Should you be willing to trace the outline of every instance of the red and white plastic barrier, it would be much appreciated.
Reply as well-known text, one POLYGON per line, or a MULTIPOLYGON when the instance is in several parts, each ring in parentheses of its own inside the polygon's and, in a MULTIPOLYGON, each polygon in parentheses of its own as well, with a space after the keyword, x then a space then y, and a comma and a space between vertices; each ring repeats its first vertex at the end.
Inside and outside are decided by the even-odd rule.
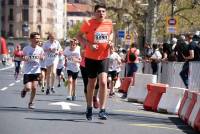
POLYGON ((189 119, 191 113, 196 102, 197 98, 197 94, 195 92, 185 91, 185 93, 183 99, 181 103, 181 107, 179 109, 178 114, 181 119, 187 123, 189 119))
MULTIPOLYGON (((200 124, 200 117, 197 116, 200 116, 199 112, 200 114, 200 94, 195 94, 197 95, 197 99, 192 111, 188 121, 188 124, 192 126, 194 129, 195 126, 195 122, 197 125, 199 121, 200 124)), ((200 125, 199 128, 200 130, 200 125)))
POLYGON ((126 78, 122 78, 121 86, 119 88, 119 92, 123 93, 127 93, 130 86, 131 85, 135 82, 134 81, 133 77, 124 77, 126 78))
POLYGON ((131 86, 128 90, 128 96, 127 94, 128 101, 131 101, 144 102, 145 99, 147 94, 147 87, 146 87, 148 83, 156 83, 157 81, 157 77, 156 75, 148 74, 136 73, 135 76, 135 82, 134 86, 131 86))
POLYGON ((180 106, 181 101, 183 97, 184 93, 186 89, 185 88, 173 87, 167 87, 166 91, 167 92, 163 94, 160 101, 158 105, 158 111, 160 112, 162 111, 166 111, 168 113, 177 114, 178 112, 178 110, 180 106))
POLYGON ((153 84, 155 83, 150 83, 148 84, 147 85, 148 93, 145 99, 143 106, 145 110, 148 110, 157 111, 158 105, 162 96, 162 94, 166 92, 167 87, 169 87, 169 85, 167 84, 157 83, 153 84))
POLYGON ((194 128, 199 131, 200 131, 200 108, 194 122, 194 128))

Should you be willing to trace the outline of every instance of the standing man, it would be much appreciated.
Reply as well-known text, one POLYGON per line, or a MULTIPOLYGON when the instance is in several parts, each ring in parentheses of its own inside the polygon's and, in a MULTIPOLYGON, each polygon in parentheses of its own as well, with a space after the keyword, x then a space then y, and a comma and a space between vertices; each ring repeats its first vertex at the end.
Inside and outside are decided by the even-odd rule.
POLYGON ((106 19, 106 6, 104 5, 96 5, 94 9, 94 17, 89 20, 84 22, 81 27, 80 31, 77 37, 81 44, 86 46, 85 47, 85 66, 88 72, 88 76, 87 95, 87 104, 86 117, 88 120, 92 120, 93 95, 94 94, 95 86, 97 82, 97 78, 98 76, 100 91, 99 90, 100 107, 99 118, 103 120, 107 120, 107 115, 105 110, 106 106, 107 98, 107 81, 108 63, 108 59, 110 50, 110 46, 114 45, 113 44, 112 41, 113 37, 112 30, 112 22, 113 21, 106 19))
POLYGON ((197 47, 197 45, 192 39, 193 35, 192 34, 188 34, 186 37, 186 41, 187 40, 189 44, 188 45, 188 52, 186 56, 183 53, 182 55, 185 60, 185 64, 184 62, 182 69, 180 73, 181 79, 182 79, 184 84, 187 89, 188 89, 189 85, 189 62, 194 61, 200 61, 199 50, 197 47))
POLYGON ((25 47, 24 46, 23 53, 23 60, 25 61, 24 64, 24 76, 23 78, 24 88, 21 92, 21 97, 24 98, 27 92, 27 91, 31 91, 30 102, 29 100, 28 107, 30 109, 34 109, 34 107, 33 103, 36 93, 36 89, 38 85, 38 82, 41 71, 40 60, 43 60, 44 51, 43 51, 42 47, 39 46, 40 40, 40 34, 36 32, 32 32, 30 35, 30 40, 31 44, 25 47))

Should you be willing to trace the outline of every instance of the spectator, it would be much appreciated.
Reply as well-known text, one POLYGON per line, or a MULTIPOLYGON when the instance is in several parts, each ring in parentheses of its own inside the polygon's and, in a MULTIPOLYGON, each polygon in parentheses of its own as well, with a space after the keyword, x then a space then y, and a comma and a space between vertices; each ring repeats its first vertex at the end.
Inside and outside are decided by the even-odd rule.
POLYGON ((158 70, 160 59, 161 61, 162 56, 158 48, 158 45, 156 44, 154 44, 152 45, 153 49, 153 53, 151 57, 150 56, 152 71, 152 73, 157 75, 158 74, 158 70))

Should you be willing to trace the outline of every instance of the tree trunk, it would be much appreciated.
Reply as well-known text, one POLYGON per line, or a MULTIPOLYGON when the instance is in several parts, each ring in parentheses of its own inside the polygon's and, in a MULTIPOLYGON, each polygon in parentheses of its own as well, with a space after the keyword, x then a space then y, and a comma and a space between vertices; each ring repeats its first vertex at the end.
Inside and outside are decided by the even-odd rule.
POLYGON ((157 0, 148 0, 149 4, 147 11, 148 15, 147 16, 147 20, 146 24, 147 22, 146 29, 146 42, 150 43, 151 44, 156 42, 156 27, 157 11, 158 11, 157 0))

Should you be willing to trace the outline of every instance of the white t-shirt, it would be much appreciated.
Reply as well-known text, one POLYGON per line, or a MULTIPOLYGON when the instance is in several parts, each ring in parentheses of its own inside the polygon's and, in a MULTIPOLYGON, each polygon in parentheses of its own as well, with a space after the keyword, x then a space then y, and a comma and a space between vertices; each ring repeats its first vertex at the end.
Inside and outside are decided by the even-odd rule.
POLYGON ((43 46, 43 48, 45 52, 45 63, 47 67, 53 64, 58 64, 58 53, 61 49, 61 45, 60 44, 56 39, 52 44, 49 40, 45 42, 43 46), (54 50, 53 52, 48 50, 50 49, 54 50))
POLYGON ((109 60, 109 66, 108 71, 117 71, 117 72, 121 71, 120 64, 119 65, 118 61, 121 61, 121 57, 117 54, 119 53, 114 52, 110 55, 109 60))
POLYGON ((41 68, 46 68, 46 65, 45 60, 41 60, 40 62, 41 68))
POLYGON ((59 55, 58 58, 58 62, 57 69, 62 69, 64 67, 65 59, 64 55, 59 55))
POLYGON ((162 58, 162 56, 159 50, 155 50, 155 51, 151 57, 151 58, 156 59, 158 60, 162 58))
POLYGON ((40 56, 44 55, 44 53, 43 49, 39 46, 37 46, 34 48, 29 45, 23 48, 23 52, 24 56, 28 56, 29 57, 28 61, 25 61, 24 64, 24 74, 32 74, 41 73, 40 56))
POLYGON ((69 70, 73 72, 78 72, 80 69, 80 63, 72 61, 74 60, 72 59, 76 57, 77 58, 81 58, 80 52, 80 48, 78 45, 74 51, 71 51, 69 46, 67 47, 66 47, 64 51, 64 55, 67 59, 67 70, 69 70))

